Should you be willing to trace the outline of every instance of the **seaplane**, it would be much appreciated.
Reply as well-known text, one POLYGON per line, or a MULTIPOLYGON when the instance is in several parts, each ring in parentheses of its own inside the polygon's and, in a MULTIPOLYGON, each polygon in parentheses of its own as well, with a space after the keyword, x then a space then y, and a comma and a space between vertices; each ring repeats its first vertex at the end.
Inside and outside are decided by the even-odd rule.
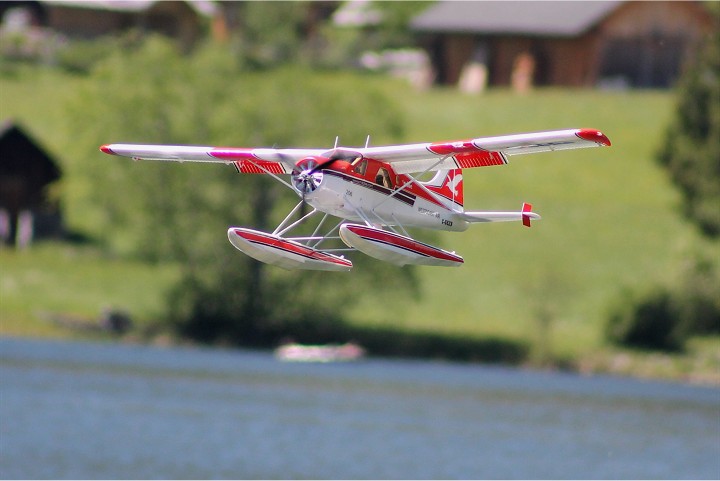
POLYGON ((256 260, 288 270, 299 269, 330 271, 349 271, 353 266, 351 252, 356 251, 394 265, 461 266, 465 260, 458 254, 414 239, 408 232, 408 227, 460 232, 467 230, 470 224, 507 221, 518 221, 528 227, 541 217, 525 202, 519 211, 500 212, 466 211, 464 207, 463 171, 467 169, 508 164, 510 156, 612 145, 607 136, 596 129, 567 129, 470 139, 457 141, 378 146, 369 146, 369 137, 364 147, 339 147, 337 137, 333 149, 311 148, 246 148, 172 145, 108 144, 99 147, 103 153, 139 160, 218 163, 232 165, 240 174, 257 174, 270 176, 290 188, 300 200, 273 232, 264 232, 245 227, 230 227, 227 232, 228 239, 234 247, 256 260), (314 227, 312 235, 289 235, 312 218, 316 224, 305 225, 306 233, 314 227))

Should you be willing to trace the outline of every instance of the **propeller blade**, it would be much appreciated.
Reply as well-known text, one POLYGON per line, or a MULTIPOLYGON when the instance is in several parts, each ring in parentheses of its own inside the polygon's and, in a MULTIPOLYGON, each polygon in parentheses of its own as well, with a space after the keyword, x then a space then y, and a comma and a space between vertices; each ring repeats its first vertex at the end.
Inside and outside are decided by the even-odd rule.
POLYGON ((316 164, 314 167, 310 168, 308 174, 312 175, 314 173, 317 171, 328 167, 338 159, 334 158, 331 157, 324 161, 316 164))

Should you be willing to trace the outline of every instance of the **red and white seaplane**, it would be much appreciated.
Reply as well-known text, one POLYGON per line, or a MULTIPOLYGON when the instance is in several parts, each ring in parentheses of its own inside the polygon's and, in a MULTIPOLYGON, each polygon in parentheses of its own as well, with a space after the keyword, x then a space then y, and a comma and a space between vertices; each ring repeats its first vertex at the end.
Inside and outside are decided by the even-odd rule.
POLYGON ((353 265, 346 252, 359 251, 377 259, 401 266, 408 264, 440 266, 460 266, 464 260, 459 255, 415 240, 405 230, 409 227, 464 232, 472 222, 520 221, 529 228, 531 220, 541 219, 526 202, 517 212, 489 212, 465 211, 463 203, 463 169, 507 164, 510 156, 532 153, 612 145, 601 131, 590 129, 571 129, 443 142, 385 146, 355 148, 337 147, 337 139, 333 149, 228 148, 218 147, 123 144, 110 144, 100 147, 101 152, 142 160, 230 163, 242 174, 263 174, 271 176, 295 191, 302 199, 271 234, 243 227, 229 227, 228 237, 233 246, 257 260, 287 269, 304 269, 347 272, 353 265), (311 236, 293 237, 286 234, 317 214, 323 214, 311 236), (323 229, 329 215, 342 219, 336 225, 323 229), (293 222, 305 202, 313 209, 293 222), (339 247, 322 247, 325 242, 334 240, 339 247))

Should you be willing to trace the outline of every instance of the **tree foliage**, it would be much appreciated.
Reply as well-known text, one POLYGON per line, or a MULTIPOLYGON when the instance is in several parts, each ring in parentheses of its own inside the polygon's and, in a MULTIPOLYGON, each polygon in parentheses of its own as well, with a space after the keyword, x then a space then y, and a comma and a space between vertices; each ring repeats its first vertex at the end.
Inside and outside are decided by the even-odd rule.
POLYGON ((684 198, 684 212, 693 222, 697 224, 705 235, 712 237, 720 237, 720 12, 714 11, 716 27, 714 33, 708 40, 694 65, 688 70, 680 82, 678 102, 675 117, 668 130, 665 143, 658 156, 659 163, 667 168, 672 180, 681 191, 684 198))
POLYGON ((398 2, 391 2, 375 0, 371 2, 371 8, 376 9, 381 13, 381 22, 380 27, 377 32, 378 42, 377 48, 403 48, 415 44, 415 34, 410 30, 409 25, 413 18, 432 6, 433 1, 424 1, 410 0, 398 2))
MULTIPOLYGON (((715 29, 694 63, 685 73, 678 86, 678 103, 674 118, 668 129, 664 143, 658 155, 658 162, 667 169, 671 179, 683 195, 685 215, 696 224, 704 235, 715 240, 720 236, 720 9, 714 7, 711 11, 715 22, 715 29)), ((614 307, 606 327, 606 336, 612 343, 636 347, 669 350, 681 349, 688 336, 720 333, 720 265, 717 258, 707 258, 699 254, 696 260, 688 262, 681 277, 673 287, 657 287, 651 292, 628 295, 614 307)))
POLYGON ((307 45, 307 25, 313 6, 312 2, 295 2, 280 1, 276 2, 229 2, 220 4, 230 18, 234 19, 236 34, 234 39, 239 55, 249 68, 267 68, 303 58, 307 45))
POLYGON ((294 327, 316 332, 323 322, 341 320, 345 308, 362 296, 365 289, 355 286, 382 286, 369 280, 379 275, 402 290, 415 286, 412 270, 391 270, 378 263, 357 262, 352 276, 332 273, 294 273, 264 266, 234 250, 224 235, 229 225, 244 225, 271 230, 298 199, 291 192, 265 176, 238 175, 231 166, 137 162, 100 155, 96 146, 114 142, 249 146, 282 146, 315 147, 332 144, 337 134, 348 143, 362 144, 367 133, 378 133, 382 142, 397 139, 401 132, 400 116, 390 99, 363 79, 337 74, 327 76, 294 66, 265 72, 245 72, 232 52, 212 45, 182 57, 168 41, 152 37, 139 46, 115 53, 93 71, 81 96, 70 103, 76 142, 87 146, 85 174, 95 209, 91 213, 97 232, 113 250, 155 261, 179 261, 183 278, 168 298, 168 316, 173 327, 184 334, 208 341, 223 339, 235 343, 271 343, 294 327))
POLYGON ((639 348, 676 351, 684 348, 685 342, 690 336, 720 335, 720 273, 715 262, 707 259, 699 258, 687 264, 676 286, 671 287, 657 286, 649 290, 627 290, 611 309, 605 332, 606 338, 615 344, 639 348))
POLYGON ((616 344, 639 348, 676 351, 681 349, 687 336, 687 326, 680 322, 679 309, 675 302, 671 293, 665 289, 658 289, 648 293, 625 292, 623 298, 613 310, 606 326, 606 337, 616 344))

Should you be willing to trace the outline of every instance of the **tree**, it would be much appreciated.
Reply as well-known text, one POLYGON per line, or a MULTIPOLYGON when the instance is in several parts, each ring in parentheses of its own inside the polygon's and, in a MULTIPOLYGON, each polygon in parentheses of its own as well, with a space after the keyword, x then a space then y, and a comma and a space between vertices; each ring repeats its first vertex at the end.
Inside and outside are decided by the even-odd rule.
MULTIPOLYGON (((226 242, 225 233, 229 225, 249 225, 259 229, 273 228, 297 198, 266 176, 237 175, 231 167, 192 164, 136 163, 101 156, 96 149, 99 144, 114 142, 316 147, 333 143, 335 136, 360 144, 369 132, 381 134, 379 141, 397 139, 402 129, 392 102, 365 79, 342 74, 322 75, 296 66, 261 72, 243 72, 231 52, 211 45, 189 56, 180 56, 167 41, 153 37, 139 47, 116 53, 93 72, 82 96, 72 103, 73 130, 81 135, 73 140, 87 146, 85 170, 93 201, 96 232, 115 250, 154 261, 173 260, 181 264, 182 280, 168 298, 168 317, 179 332, 206 341, 225 340, 232 343, 268 345, 290 330, 319 333, 331 321, 341 321, 344 309, 361 296, 364 288, 353 288, 349 275, 321 273, 295 273, 269 268, 239 253, 226 242)), ((414 286, 413 270, 389 270, 380 263, 364 266, 359 262, 351 281, 358 285, 379 274, 401 288, 414 286)))
POLYGON ((667 169, 673 182, 682 192, 684 199, 684 214, 696 223, 703 233, 710 237, 720 237, 720 171, 720 11, 714 11, 716 27, 694 65, 688 70, 680 82, 678 104, 675 116, 667 132, 666 140, 658 156, 659 163, 667 169))
MULTIPOLYGON (((711 11, 716 26, 694 64, 684 75, 679 86, 679 100, 674 119, 668 131, 664 145, 658 156, 659 163, 667 168, 672 180, 683 194, 685 215, 696 224, 704 235, 716 241, 720 238, 720 8, 715 4, 711 11)), ((687 324, 689 333, 720 333, 720 261, 716 258, 704 258, 700 255, 686 271, 680 285, 673 293, 683 323, 687 324)))
MULTIPOLYGON (((683 195, 683 213, 700 228, 700 232, 714 241, 720 237, 720 8, 714 7, 712 11, 715 27, 712 34, 694 63, 685 73, 678 86, 678 106, 656 160, 667 169, 671 179, 683 195)), ((655 287, 651 292, 627 295, 612 311, 606 327, 606 337, 617 344, 639 347, 670 350, 682 349, 688 335, 720 334, 720 266, 717 259, 698 254, 684 269, 683 275, 673 287, 655 287)))
POLYGON ((415 37, 409 26, 411 19, 432 6, 433 1, 414 1, 410 0, 399 2, 391 2, 375 0, 371 2, 371 8, 376 9, 380 14, 380 28, 378 29, 379 43, 377 48, 403 48, 415 44, 415 37))

